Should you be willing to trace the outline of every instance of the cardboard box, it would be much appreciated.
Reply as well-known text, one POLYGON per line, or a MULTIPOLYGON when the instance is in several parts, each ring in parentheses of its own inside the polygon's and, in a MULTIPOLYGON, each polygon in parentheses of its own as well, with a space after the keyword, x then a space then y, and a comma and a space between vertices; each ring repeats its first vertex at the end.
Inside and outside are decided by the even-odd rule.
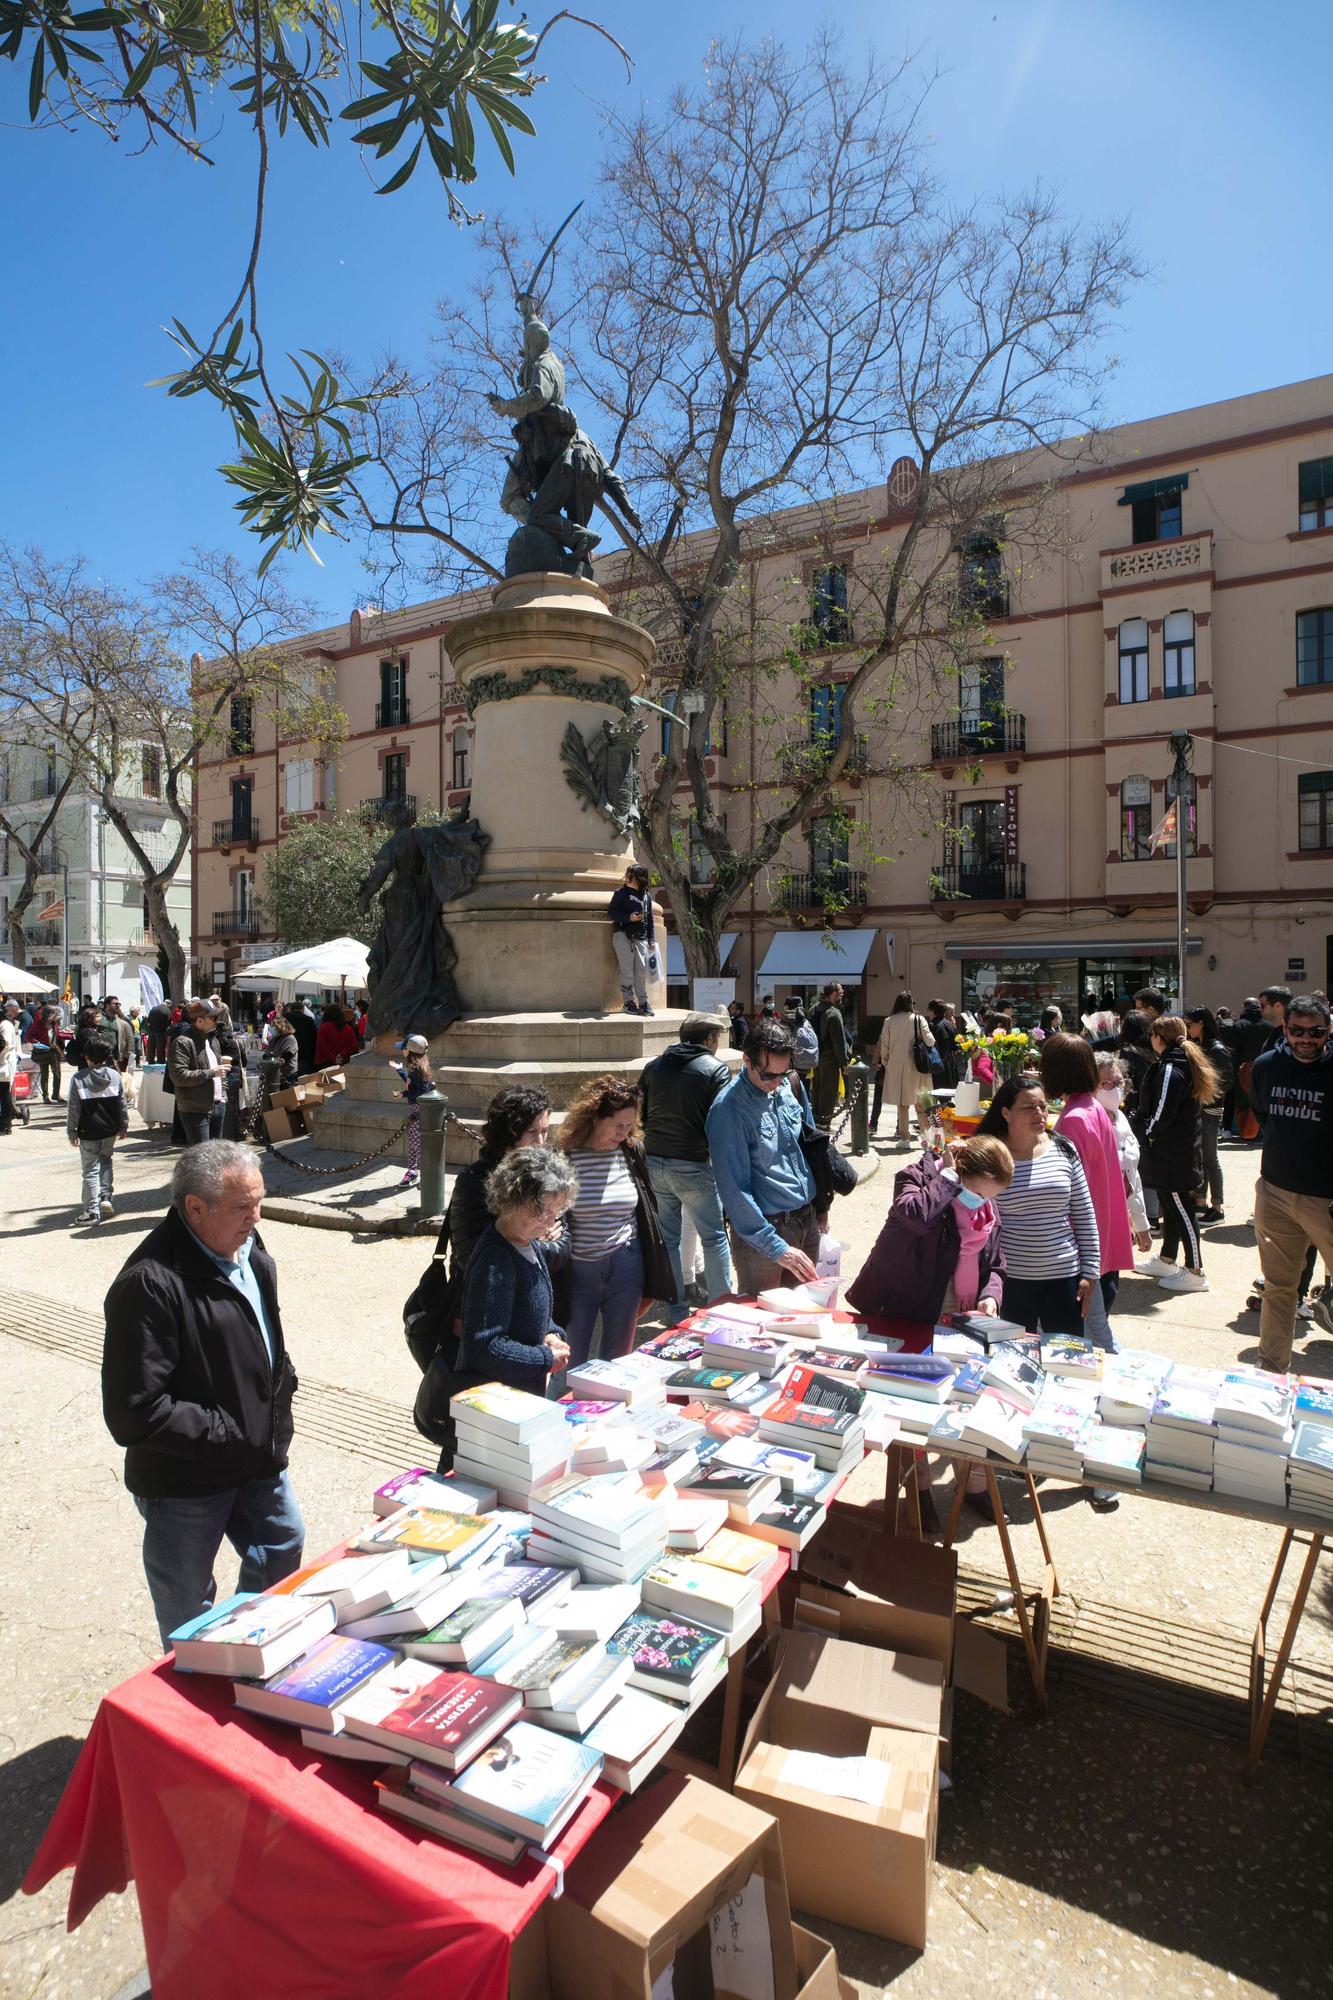
POLYGON ((511 1947, 508 1989, 508 2000, 547 2000, 549 1992, 545 1925, 539 1912, 537 1918, 525 1925, 513 1940, 511 1947))
POLYGON ((920 1949, 925 1947, 938 1815, 938 1729, 940 1694, 938 1663, 914 1660, 811 1635, 794 1635, 748 1729, 735 1788, 737 1796, 777 1817, 790 1896, 802 1910, 920 1949), (874 1718, 886 1712, 906 1712, 922 1719, 933 1698, 934 1729, 886 1726, 874 1718), (810 1753, 829 1762, 802 1769, 802 1759, 810 1753))
POLYGON ((296 1111, 308 1104, 318 1104, 323 1102, 326 1093, 316 1084, 298 1080, 295 1084, 272 1094, 271 1103, 276 1107, 296 1111))
POLYGON ((843 1979, 838 1972, 836 1953, 832 1944, 794 1923, 792 1931, 799 1985, 797 2000, 855 2000, 855 1992, 850 1982, 843 1979))
POLYGON ((655 1983, 670 1966, 675 1968, 675 1993, 713 1992, 719 2000, 737 2000, 745 1986, 726 1975, 729 1951, 753 1952, 761 1942, 771 1951, 773 2000, 796 2000, 798 1980, 781 1845, 773 1816, 698 1780, 674 1775, 654 1782, 602 1825, 567 1871, 563 1895, 546 1906, 546 1940, 551 1994, 558 2000, 651 2000, 655 1983))
POLYGON ((304 1134, 304 1123, 299 1113, 276 1106, 263 1113, 266 1134, 273 1143, 304 1134))

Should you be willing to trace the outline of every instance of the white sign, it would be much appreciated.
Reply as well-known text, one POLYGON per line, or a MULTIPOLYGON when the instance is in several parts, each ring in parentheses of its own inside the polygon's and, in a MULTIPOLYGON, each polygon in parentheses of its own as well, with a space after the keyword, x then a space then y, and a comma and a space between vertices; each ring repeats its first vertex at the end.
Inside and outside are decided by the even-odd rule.
POLYGON ((693 982, 693 1007, 696 1012, 709 1013, 724 1012, 731 1001, 736 998, 736 978, 717 977, 713 978, 696 978, 693 982))

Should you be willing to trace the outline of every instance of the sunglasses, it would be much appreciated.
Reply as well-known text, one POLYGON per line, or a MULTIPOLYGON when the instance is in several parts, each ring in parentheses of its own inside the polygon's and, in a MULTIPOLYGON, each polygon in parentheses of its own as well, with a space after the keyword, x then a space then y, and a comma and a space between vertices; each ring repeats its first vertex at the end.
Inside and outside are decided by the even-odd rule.
POLYGON ((1287 1026, 1286 1032, 1288 1039, 1303 1039, 1318 1040, 1323 1039, 1329 1034, 1329 1029, 1323 1026, 1305 1027, 1299 1027, 1287 1026))
POLYGON ((787 1069, 779 1071, 751 1066, 751 1073, 753 1080, 763 1087, 775 1087, 782 1082, 789 1073, 787 1069))

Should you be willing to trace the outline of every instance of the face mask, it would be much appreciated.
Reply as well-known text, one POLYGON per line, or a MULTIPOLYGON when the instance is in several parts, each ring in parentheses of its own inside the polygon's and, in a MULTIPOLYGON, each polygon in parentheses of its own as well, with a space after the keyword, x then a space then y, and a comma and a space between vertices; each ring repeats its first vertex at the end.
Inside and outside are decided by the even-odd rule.
POLYGON ((1121 1086, 1108 1086, 1097 1091, 1096 1096, 1098 1100, 1110 1113, 1119 1109, 1123 1094, 1121 1086))
POLYGON ((955 1199, 968 1210, 977 1210, 984 1206, 987 1197, 966 1188, 960 1185, 957 1195, 955 1199))

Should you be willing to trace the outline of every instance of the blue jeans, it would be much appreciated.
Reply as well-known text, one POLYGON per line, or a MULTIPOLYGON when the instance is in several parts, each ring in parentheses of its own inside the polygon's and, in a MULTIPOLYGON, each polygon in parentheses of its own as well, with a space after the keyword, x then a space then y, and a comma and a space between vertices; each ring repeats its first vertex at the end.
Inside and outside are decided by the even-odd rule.
POLYGON ((101 1139, 79 1139, 79 1150, 82 1173, 82 1190, 83 1210, 85 1214, 98 1215, 103 1202, 109 1202, 113 1194, 113 1161, 116 1142, 115 1136, 101 1139))
POLYGON ((211 1111, 188 1113, 177 1107, 177 1112, 184 1135, 183 1144, 188 1147, 221 1137, 225 1108, 223 1104, 215 1104, 211 1111))
POLYGON ((304 1545, 304 1522, 287 1472, 273 1478, 257 1479, 215 1495, 134 1499, 144 1521, 143 1562, 164 1649, 171 1632, 209 1608, 217 1598, 213 1566, 224 1537, 241 1557, 238 1591, 261 1591, 289 1576, 300 1564, 304 1545))
POLYGON ((571 1351, 570 1366, 578 1366, 589 1358, 592 1336, 600 1311, 602 1322, 601 1359, 618 1358, 630 1352, 643 1294, 643 1257, 636 1236, 628 1243, 602 1259, 571 1259, 570 1308, 565 1336, 571 1351))
POLYGON ((1119 1272, 1103 1273, 1091 1295, 1089 1309, 1083 1328, 1084 1335, 1095 1345, 1107 1352, 1114 1353, 1119 1351, 1109 1320, 1109 1314, 1118 1294, 1119 1272))
POLYGON ((706 1289, 710 1303, 731 1290, 731 1274, 725 1218, 712 1169, 708 1162, 695 1162, 650 1155, 647 1162, 658 1205, 659 1217, 675 1280, 677 1305, 684 1306, 685 1296, 681 1257, 682 1209, 688 1214, 697 1231, 704 1257, 706 1289))

